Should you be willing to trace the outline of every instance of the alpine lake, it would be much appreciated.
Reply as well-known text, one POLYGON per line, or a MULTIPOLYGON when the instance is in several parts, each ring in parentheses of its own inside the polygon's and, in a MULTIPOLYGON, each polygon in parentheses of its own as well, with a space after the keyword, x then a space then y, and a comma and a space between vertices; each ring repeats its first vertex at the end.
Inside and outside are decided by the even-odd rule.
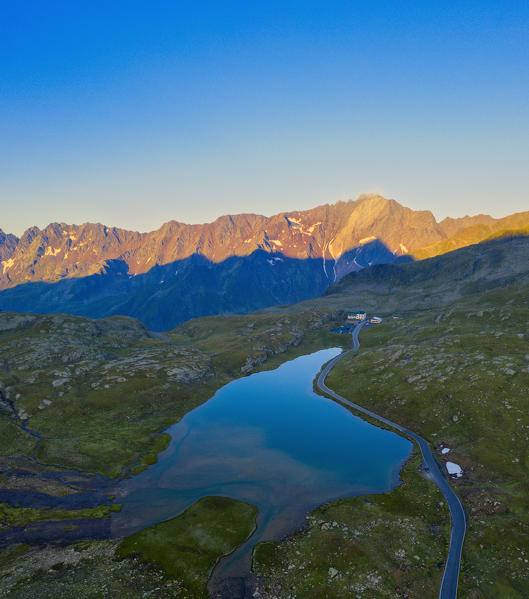
POLYGON ((258 509, 257 528, 248 540, 230 555, 221 559, 212 576, 221 579, 244 577, 250 572, 252 549, 261 541, 279 539, 303 526, 308 513, 317 506, 342 497, 387 492, 399 484, 399 471, 412 451, 412 444, 405 438, 367 423, 336 402, 315 393, 312 383, 324 364, 341 352, 339 348, 321 350, 285 363, 275 370, 256 373, 231 382, 217 391, 213 397, 167 430, 172 439, 167 449, 160 454, 157 463, 138 475, 121 483, 118 494, 123 509, 112 517, 112 536, 125 536, 177 515, 201 498, 207 496, 225 496, 254 504, 258 509))

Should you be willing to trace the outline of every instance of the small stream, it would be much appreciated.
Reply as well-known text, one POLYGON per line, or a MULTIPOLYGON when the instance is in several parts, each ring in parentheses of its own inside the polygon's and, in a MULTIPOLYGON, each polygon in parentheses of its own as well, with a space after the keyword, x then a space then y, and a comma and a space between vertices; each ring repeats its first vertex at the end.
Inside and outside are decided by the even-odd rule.
POLYGON ((173 437, 169 447, 159 455, 159 462, 140 474, 120 484, 119 502, 123 505, 121 512, 112 517, 112 536, 122 536, 177 515, 201 497, 208 495, 224 495, 254 503, 259 508, 258 527, 251 539, 218 565, 211 580, 220 588, 222 581, 243 579, 249 573, 252 548, 260 541, 280 538, 303 526, 307 513, 323 503, 343 497, 389 491, 399 482, 399 471, 411 452, 412 443, 396 434, 376 427, 355 416, 342 406, 313 392, 313 381, 322 365, 342 351, 335 347, 299 357, 271 371, 257 373, 234 381, 221 388, 209 401, 189 413, 166 431, 173 437))

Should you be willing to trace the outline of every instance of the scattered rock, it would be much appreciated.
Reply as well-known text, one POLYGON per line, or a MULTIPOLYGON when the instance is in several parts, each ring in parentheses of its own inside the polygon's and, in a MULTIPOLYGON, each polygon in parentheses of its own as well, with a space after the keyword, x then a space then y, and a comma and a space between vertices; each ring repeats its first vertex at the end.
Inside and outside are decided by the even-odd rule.
POLYGON ((62 378, 60 379, 56 379, 52 381, 53 388, 54 387, 58 387, 63 385, 64 384, 69 382, 71 380, 68 378, 62 378))

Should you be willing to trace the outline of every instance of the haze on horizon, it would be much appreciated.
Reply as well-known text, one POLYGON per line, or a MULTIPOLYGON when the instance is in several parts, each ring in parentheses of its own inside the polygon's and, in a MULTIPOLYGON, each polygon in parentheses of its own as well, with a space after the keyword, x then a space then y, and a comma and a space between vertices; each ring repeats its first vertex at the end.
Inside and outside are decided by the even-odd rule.
POLYGON ((101 2, 79 5, 58 1, 4 6, 0 34, 1 93, 0 129, 0 229, 19 235, 30 225, 44 226, 53 221, 73 223, 96 222, 142 231, 153 230, 172 219, 190 223, 208 222, 223 214, 251 212, 269 215, 357 197, 372 190, 411 208, 432 210, 437 219, 480 213, 502 216, 529 208, 529 114, 527 102, 529 95, 529 4, 518 2, 470 2, 432 7, 409 2, 336 2, 330 7, 311 1, 302 4, 269 2, 252 6, 237 2, 224 7, 212 2, 176 3, 101 2))

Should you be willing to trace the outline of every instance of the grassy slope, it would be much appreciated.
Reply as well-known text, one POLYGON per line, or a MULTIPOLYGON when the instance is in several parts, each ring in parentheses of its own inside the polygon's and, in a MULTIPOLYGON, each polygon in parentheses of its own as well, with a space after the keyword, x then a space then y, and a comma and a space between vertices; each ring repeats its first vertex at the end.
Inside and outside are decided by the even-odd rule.
POLYGON ((65 547, 58 545, 33 547, 17 545, 0 552, 0 598, 19 599, 96 599, 104 598, 135 599, 143 597, 158 599, 176 598, 181 599, 191 599, 180 581, 166 577, 164 572, 136 558, 120 558, 116 556, 117 542, 109 541, 83 541, 65 547))
POLYGON ((491 236, 495 230, 493 225, 487 224, 480 224, 474 226, 468 227, 448 238, 425 247, 413 251, 413 257, 417 260, 421 260, 446 253, 469 245, 481 242, 491 236))
MULTIPOLYGON (((453 482, 469 514, 469 530, 464 549, 460 596, 466 598, 521 598, 527 596, 529 581, 529 428, 527 401, 529 394, 529 303, 526 284, 462 299, 440 310, 429 310, 407 314, 398 320, 389 319, 377 328, 361 333, 362 349, 358 355, 350 355, 338 364, 328 377, 327 384, 346 397, 419 432, 437 448, 450 447, 450 452, 438 458, 461 465, 465 475, 453 482)), ((269 563, 257 553, 256 565, 271 588, 281 579, 284 589, 278 596, 288 596, 290 585, 298 596, 304 596, 310 579, 320 591, 313 596, 325 596, 325 589, 334 585, 334 596, 339 597, 338 587, 359 589, 363 579, 365 592, 371 579, 373 596, 392 597, 407 587, 410 598, 436 597, 435 584, 429 589, 411 586, 397 569, 399 562, 397 551, 388 557, 385 547, 391 552, 395 544, 405 548, 413 525, 400 528, 394 524, 410 517, 410 509, 425 527, 439 524, 439 515, 428 508, 430 489, 417 487, 418 475, 407 465, 406 484, 390 496, 389 504, 384 505, 384 496, 372 497, 376 511, 374 533, 360 541, 361 550, 376 556, 372 563, 355 560, 355 567, 341 571, 333 560, 333 551, 321 551, 322 564, 315 564, 312 557, 330 534, 313 525, 318 511, 311 516, 308 534, 294 537, 268 555, 269 563), (340 570, 340 578, 323 577, 326 567, 335 567, 340 570), (304 564, 304 577, 294 577, 300 561, 304 564), (278 577, 269 569, 272 562, 282 574, 278 577), (407 499, 401 504, 392 505, 400 494, 407 499), (292 562, 297 567, 291 571, 287 569, 292 562)), ((342 527, 351 528, 357 513, 351 506, 351 516, 340 520, 333 544, 337 547, 345 544, 348 537, 342 527)), ((425 580, 433 580, 435 555, 417 552, 425 580)), ((345 500, 369 522, 369 510, 358 500, 345 500)), ((413 556, 406 550, 407 559, 400 561, 405 574, 413 567, 413 556)), ((433 538, 425 537, 425 544, 434 548, 433 538)))
POLYGON ((134 319, 115 317, 98 321, 72 316, 27 316, 0 312, 0 393, 14 407, 14 414, 5 402, 0 410, 0 460, 9 466, 35 449, 36 438, 24 432, 22 425, 44 436, 35 451, 36 460, 47 467, 58 466, 115 477, 139 470, 152 462, 168 440, 158 438, 158 433, 211 396, 218 387, 243 374, 275 366, 286 359, 346 340, 329 334, 330 320, 340 317, 341 311, 358 306, 387 313, 441 305, 460 296, 528 277, 529 245, 526 238, 492 242, 464 249, 449 255, 402 266, 384 265, 347 277, 322 298, 293 306, 277 307, 242 316, 220 316, 195 319, 166 334, 153 334, 134 319))
POLYGON ((467 227, 444 240, 417 249, 412 252, 414 259, 421 260, 435 256, 444 254, 472 244, 477 244, 492 238, 501 237, 507 234, 511 234, 518 235, 523 234, 527 235, 528 231, 529 213, 527 212, 512 215, 493 223, 484 223, 467 227))
POLYGON ((451 253, 421 261, 398 265, 378 265, 347 276, 328 290, 322 298, 313 301, 314 306, 324 306, 328 309, 349 306, 359 307, 384 314, 398 313, 417 310, 439 308, 462 297, 475 296, 475 302, 479 302, 479 293, 523 282, 529 285, 529 237, 523 236, 495 240, 463 248, 451 253))
POLYGON ((366 391, 372 408, 418 431, 439 447, 443 443, 453 449, 445 458, 460 464, 466 475, 455 484, 470 515, 469 535, 465 546, 463 569, 463 588, 466 595, 493 597, 523 597, 529 586, 529 570, 524 561, 529 555, 528 453, 529 447, 529 417, 527 411, 527 399, 529 391, 529 354, 528 350, 529 310, 526 285, 483 295, 478 303, 471 297, 435 313, 428 312, 391 323, 377 333, 379 338, 365 336, 369 348, 354 362, 343 362, 329 378, 330 386, 361 404, 366 402, 366 391))

